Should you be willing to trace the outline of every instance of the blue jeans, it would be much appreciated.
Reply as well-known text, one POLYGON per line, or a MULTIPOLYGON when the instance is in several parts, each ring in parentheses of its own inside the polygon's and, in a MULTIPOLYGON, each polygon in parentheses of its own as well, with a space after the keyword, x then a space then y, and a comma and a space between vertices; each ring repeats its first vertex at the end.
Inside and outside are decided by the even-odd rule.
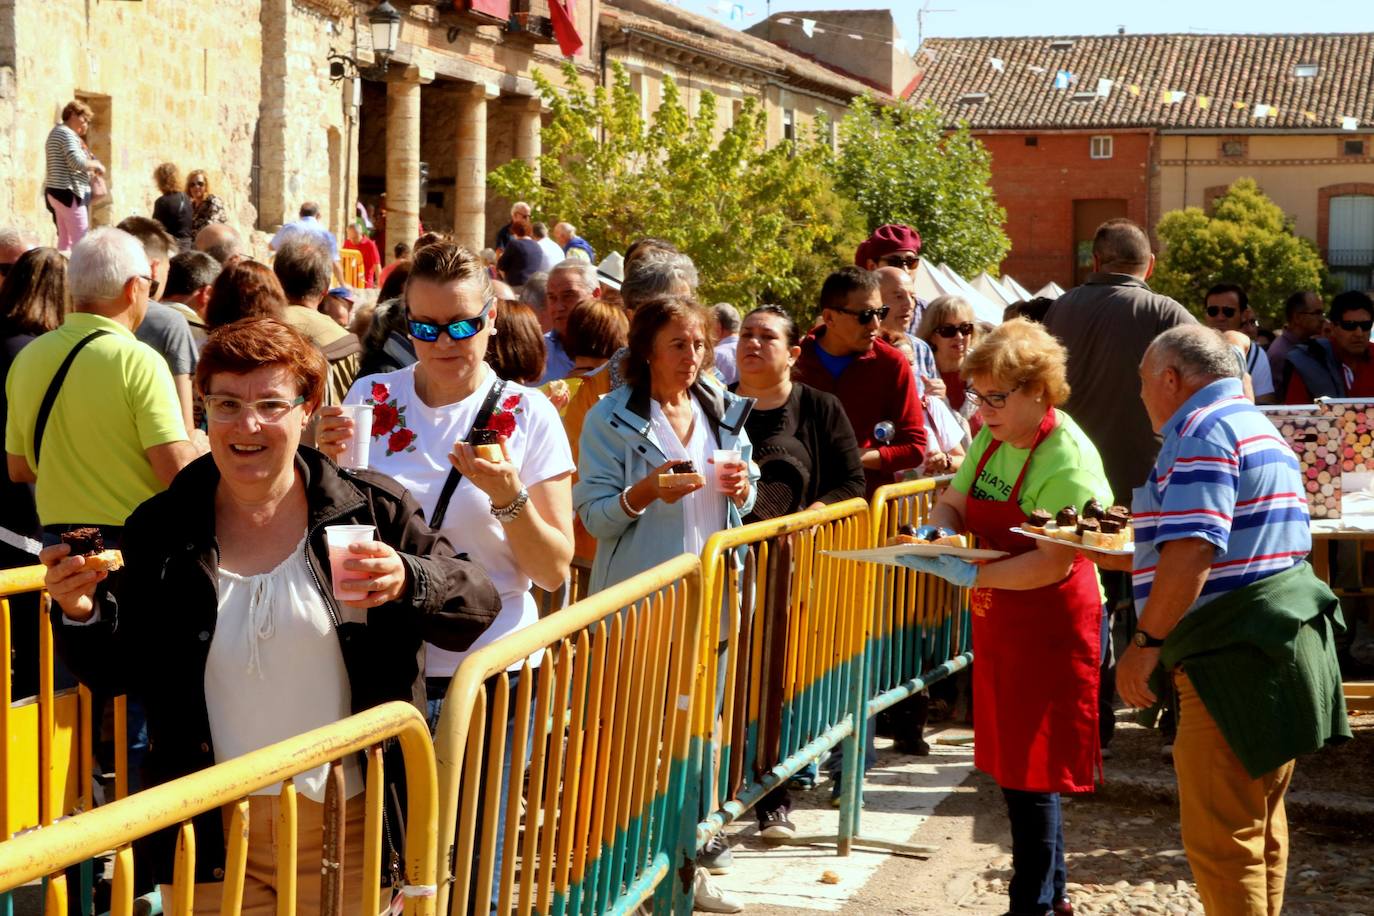
MULTIPOLYGON (((508 678, 510 702, 508 709, 499 799, 490 909, 493 914, 497 910, 503 862, 504 842, 509 792, 513 771, 513 753, 516 695, 521 673, 517 671, 503 674, 508 678)), ((444 698, 450 679, 445 677, 426 679, 428 720, 431 734, 437 729, 444 698)), ((503 675, 496 675, 486 681, 487 704, 483 726, 485 738, 484 749, 490 744, 492 710, 497 678, 503 675)), ((525 756, 520 769, 521 782, 531 757, 533 724, 535 709, 534 697, 532 693, 529 713, 530 719, 526 724, 527 734, 525 756)), ((483 777, 475 791, 479 792, 476 819, 477 829, 481 830, 486 792, 486 769, 482 768, 483 777)), ((475 875, 481 867, 481 844, 477 842, 471 867, 475 875)), ((469 912, 473 912, 475 888, 469 903, 469 912)))
POLYGON ((1035 793, 1003 788, 1011 824, 1013 872, 1009 890, 1011 916, 1043 916, 1051 911, 1053 901, 1066 895, 1066 869, 1059 793, 1035 793))

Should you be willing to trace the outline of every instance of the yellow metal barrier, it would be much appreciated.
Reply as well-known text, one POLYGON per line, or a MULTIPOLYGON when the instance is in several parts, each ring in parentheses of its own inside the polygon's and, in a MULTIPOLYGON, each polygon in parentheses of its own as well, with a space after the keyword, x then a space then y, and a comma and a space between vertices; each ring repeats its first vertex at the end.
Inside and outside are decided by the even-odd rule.
POLYGON ((825 556, 824 551, 860 549, 870 546, 869 505, 862 498, 716 533, 702 551, 705 580, 701 661, 694 697, 694 782, 705 794, 695 815, 702 819, 696 837, 701 847, 728 822, 854 731, 853 712, 863 656, 863 636, 870 607, 867 565, 825 556))
POLYGON ((364 261, 360 251, 340 247, 339 252, 345 285, 355 289, 363 289, 366 284, 364 261))
MULTIPOLYGON (((129 843, 161 829, 179 826, 174 888, 164 903, 166 912, 180 916, 191 912, 195 866, 195 835, 190 819, 229 805, 222 913, 239 912, 248 852, 249 811, 246 796, 275 784, 282 785, 277 867, 280 915, 294 914, 296 812, 293 776, 368 750, 365 839, 362 854, 363 875, 380 877, 382 858, 382 740, 398 737, 404 760, 408 800, 405 860, 405 912, 411 916, 432 916, 435 912, 437 779, 433 751, 425 721, 410 703, 393 702, 123 799, 0 844, 0 893, 49 875, 47 914, 66 916, 64 868, 116 849, 111 913, 122 916, 132 913, 133 853, 129 843)), ((368 914, 381 913, 380 880, 363 880, 361 911, 368 914)))
POLYGON ((701 578, 698 558, 686 554, 561 610, 469 656, 452 677, 436 732, 436 754, 441 776, 439 913, 486 913, 494 904, 500 913, 629 912, 656 893, 665 902, 678 891, 666 881, 695 849, 682 817, 690 726, 690 702, 700 630, 701 578))
MULTIPOLYGON (((5 664, 0 679, 0 775, 5 789, 0 794, 0 825, 6 838, 92 807, 93 744, 101 725, 94 721, 91 693, 83 687, 57 688, 53 641, 42 565, 0 570, 0 658, 18 660, 18 665, 5 664), (35 616, 27 622, 37 634, 37 643, 15 646, 13 598, 32 595, 38 599, 38 606, 25 609, 35 616), (13 677, 15 669, 25 670, 35 660, 36 677, 17 692, 13 677)), ((129 793, 124 697, 118 697, 114 704, 115 795, 120 799, 129 793)))

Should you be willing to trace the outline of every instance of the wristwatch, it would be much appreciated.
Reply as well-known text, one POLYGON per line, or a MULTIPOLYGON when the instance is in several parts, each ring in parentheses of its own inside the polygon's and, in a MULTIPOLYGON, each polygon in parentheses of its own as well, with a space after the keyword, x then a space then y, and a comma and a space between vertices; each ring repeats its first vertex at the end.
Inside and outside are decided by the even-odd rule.
POLYGON ((529 498, 528 490, 522 487, 520 491, 512 502, 506 506, 500 508, 492 506, 490 512, 500 523, 507 524, 518 518, 525 508, 529 498))
POLYGON ((1165 640, 1151 636, 1142 629, 1136 629, 1133 635, 1132 640, 1133 645, 1140 648, 1156 648, 1160 647, 1164 644, 1165 640))

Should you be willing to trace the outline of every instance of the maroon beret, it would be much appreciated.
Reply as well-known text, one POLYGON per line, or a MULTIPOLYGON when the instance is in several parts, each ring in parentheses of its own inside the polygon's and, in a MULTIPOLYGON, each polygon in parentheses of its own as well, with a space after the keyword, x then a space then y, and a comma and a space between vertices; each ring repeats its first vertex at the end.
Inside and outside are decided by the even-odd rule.
POLYGON ((888 224, 878 228, 856 249, 855 262, 858 267, 866 267, 868 261, 878 261, 885 256, 899 250, 908 250, 918 253, 921 247, 921 239, 919 233, 912 227, 900 224, 888 224))

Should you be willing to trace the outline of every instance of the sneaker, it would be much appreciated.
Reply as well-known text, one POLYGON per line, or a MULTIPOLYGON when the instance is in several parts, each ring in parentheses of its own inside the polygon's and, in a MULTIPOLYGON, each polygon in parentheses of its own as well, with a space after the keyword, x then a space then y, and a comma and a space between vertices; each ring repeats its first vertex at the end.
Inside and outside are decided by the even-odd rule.
POLYGON ((693 910, 699 912, 734 914, 741 912, 743 908, 742 901, 715 885, 704 868, 698 867, 695 871, 693 886, 693 910))
POLYGON ((1071 916, 1074 912, 1071 902, 1068 897, 1061 897, 1054 900, 1052 906, 1052 911, 1055 916, 1071 916))
POLYGON ((721 835, 717 835, 710 840, 699 855, 697 861, 698 866, 711 874, 721 874, 728 870, 733 864, 733 857, 732 850, 721 835))
POLYGON ((758 819, 759 825, 759 835, 765 839, 777 841, 792 839, 795 835, 795 826, 788 816, 789 812, 784 807, 767 811, 760 811, 758 819))
POLYGON ((930 745, 921 737, 912 737, 900 738, 894 741, 894 749, 903 754, 919 756, 929 756, 931 752, 930 745))

